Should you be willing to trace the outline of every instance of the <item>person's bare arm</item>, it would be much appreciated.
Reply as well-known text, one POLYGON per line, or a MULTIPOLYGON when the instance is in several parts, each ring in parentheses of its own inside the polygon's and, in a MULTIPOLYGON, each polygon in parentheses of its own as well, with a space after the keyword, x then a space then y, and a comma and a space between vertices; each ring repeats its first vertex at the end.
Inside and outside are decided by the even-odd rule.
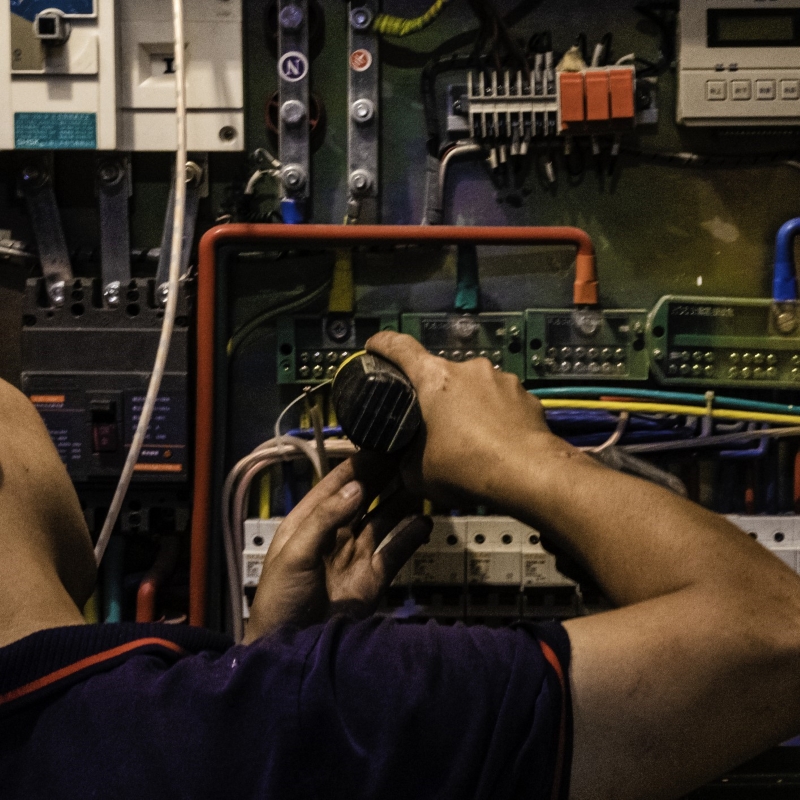
POLYGON ((800 578, 750 538, 722 518, 649 483, 607 469, 548 432, 539 403, 527 394, 514 376, 495 372, 485 359, 457 365, 430 356, 411 337, 379 333, 367 346, 398 364, 416 385, 426 428, 405 466, 408 482, 448 501, 467 494, 540 528, 552 542, 582 563, 620 609, 566 623, 573 649, 572 684, 575 735, 571 797, 621 800, 675 798, 800 730, 800 578))

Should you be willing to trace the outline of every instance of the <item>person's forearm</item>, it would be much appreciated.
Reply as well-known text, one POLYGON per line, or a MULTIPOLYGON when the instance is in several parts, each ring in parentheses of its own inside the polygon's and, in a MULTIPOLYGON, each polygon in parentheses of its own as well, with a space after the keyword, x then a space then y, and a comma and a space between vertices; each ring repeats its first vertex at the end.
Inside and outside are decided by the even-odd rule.
POLYGON ((775 557, 724 518, 648 482, 608 469, 554 436, 534 432, 526 441, 521 438, 505 454, 502 473, 493 470, 483 492, 503 509, 542 530, 545 535, 588 568, 613 602, 622 606, 656 597, 694 585, 697 581, 737 583, 768 578, 772 589, 799 594, 800 580, 775 557))

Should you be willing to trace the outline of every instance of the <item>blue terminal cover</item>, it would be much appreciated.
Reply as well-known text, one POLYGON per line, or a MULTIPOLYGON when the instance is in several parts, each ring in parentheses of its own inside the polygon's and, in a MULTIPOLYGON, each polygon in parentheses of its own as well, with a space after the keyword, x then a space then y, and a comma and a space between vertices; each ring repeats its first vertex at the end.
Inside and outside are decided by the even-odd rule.
POLYGON ((10 0, 11 6, 11 13, 33 22, 37 14, 43 11, 53 9, 61 11, 66 16, 80 15, 85 16, 92 16, 96 14, 95 0, 10 0))

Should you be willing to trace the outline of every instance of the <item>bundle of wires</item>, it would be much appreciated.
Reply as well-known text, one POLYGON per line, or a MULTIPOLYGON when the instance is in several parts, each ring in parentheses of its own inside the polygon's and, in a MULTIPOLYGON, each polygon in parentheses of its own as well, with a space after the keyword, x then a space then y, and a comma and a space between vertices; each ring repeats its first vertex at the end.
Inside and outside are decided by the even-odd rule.
POLYGON ((415 33, 427 27, 436 20, 443 10, 452 0, 435 0, 428 10, 418 17, 409 19, 398 17, 384 13, 377 15, 373 24, 373 29, 376 33, 387 36, 402 37, 415 33))
MULTIPOLYGON (((242 580, 241 562, 244 545, 244 523, 249 502, 250 489, 255 478, 274 464, 305 458, 309 460, 318 479, 323 476, 323 466, 318 443, 313 443, 290 435, 280 435, 261 444, 236 464, 230 472, 223 487, 223 536, 232 620, 233 636, 237 642, 242 640, 244 633, 243 598, 241 594, 242 580)), ((354 454, 357 448, 347 439, 328 439, 323 445, 325 457, 344 458, 354 454)))

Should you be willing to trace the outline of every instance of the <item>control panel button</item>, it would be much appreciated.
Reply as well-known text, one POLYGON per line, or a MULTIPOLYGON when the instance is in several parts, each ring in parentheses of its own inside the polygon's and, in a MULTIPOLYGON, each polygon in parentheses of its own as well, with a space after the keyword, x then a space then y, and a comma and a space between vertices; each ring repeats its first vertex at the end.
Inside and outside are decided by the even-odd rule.
POLYGON ((783 80, 780 82, 781 100, 796 100, 800 99, 800 80, 783 80))
POLYGON ((751 81, 747 80, 733 80, 731 83, 731 96, 732 100, 750 100, 752 97, 752 90, 751 81))
POLYGON ((710 80, 706 82, 706 99, 710 101, 719 101, 726 100, 727 96, 727 86, 725 81, 721 80, 710 80))
POLYGON ((759 100, 776 100, 776 81, 771 79, 767 80, 756 80, 756 98, 759 100))
POLYGON ((118 427, 116 423, 96 422, 92 424, 93 451, 96 453, 113 453, 118 451, 119 445, 118 427))

